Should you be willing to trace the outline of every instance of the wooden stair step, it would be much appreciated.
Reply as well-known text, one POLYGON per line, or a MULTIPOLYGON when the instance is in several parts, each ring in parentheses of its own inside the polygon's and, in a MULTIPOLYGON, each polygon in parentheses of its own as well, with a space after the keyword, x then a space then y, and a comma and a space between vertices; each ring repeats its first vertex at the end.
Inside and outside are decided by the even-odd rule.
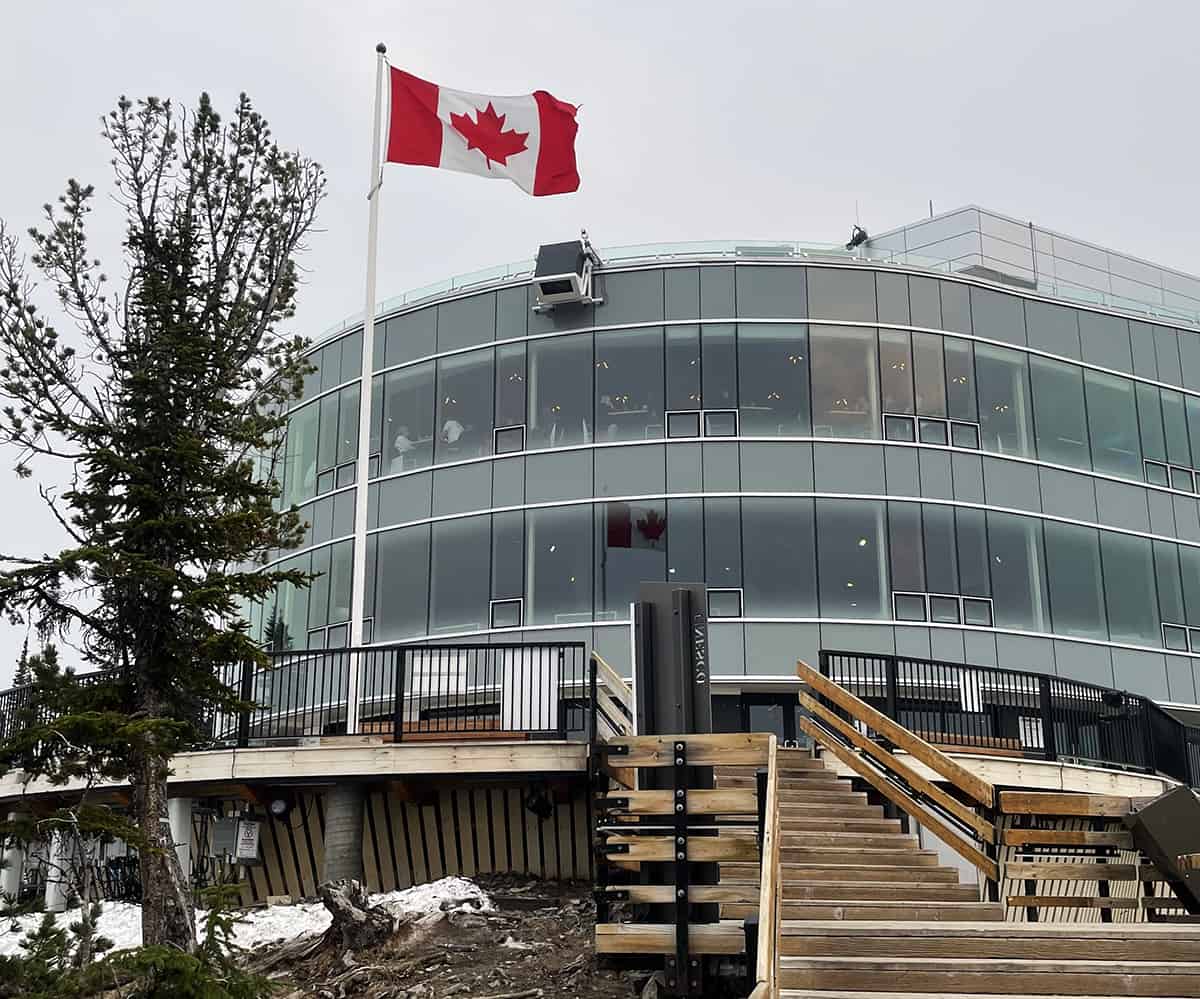
POLYGON ((978 902, 899 900, 789 900, 783 902, 783 918, 790 920, 860 920, 883 921, 1004 921, 1004 909, 996 903, 978 902))
POLYGON ((884 882, 859 880, 836 882, 814 880, 810 881, 785 883, 782 887, 784 900, 902 900, 925 901, 979 901, 978 886, 971 884, 927 884, 907 882, 884 882))
MULTIPOLYGON (((936 866, 904 867, 891 868, 884 866, 852 863, 839 865, 833 864, 784 862, 781 866, 781 880, 784 885, 814 881, 853 883, 858 881, 945 884, 958 884, 959 874, 955 868, 936 866)), ((722 880, 741 878, 752 879, 757 882, 759 874, 757 865, 722 862, 720 866, 722 880)))
POLYGON ((826 816, 790 816, 781 823, 784 832, 823 831, 871 832, 875 833, 902 832, 902 827, 900 819, 880 818, 847 818, 831 814, 826 816))
POLYGON ((883 811, 880 806, 867 804, 865 794, 855 794, 848 796, 829 796, 829 801, 809 795, 793 801, 780 801, 781 823, 785 825, 792 816, 812 816, 858 818, 883 818, 883 811))
POLYGON ((891 850, 916 849, 919 845, 919 840, 915 835, 901 832, 865 832, 854 830, 802 831, 792 832, 785 827, 780 841, 783 848, 829 846, 841 849, 865 847, 891 850))
MULTIPOLYGON (((866 792, 856 792, 846 788, 835 787, 828 789, 813 790, 809 789, 797 790, 781 789, 776 794, 782 809, 792 805, 823 804, 868 806, 868 801, 866 792)), ((879 806, 869 806, 877 809, 880 815, 883 809, 879 806)))
POLYGON ((968 958, 786 957, 781 959, 780 984, 788 988, 829 989, 851 991, 900 989, 906 992, 939 992, 966 995, 1027 993, 1033 995, 1176 996, 1196 995, 1200 989, 1200 962, 1163 963, 1148 961, 1071 960, 1043 961, 968 958))
POLYGON ((845 921, 815 922, 784 923, 781 929, 780 953, 797 956, 952 957, 966 955, 982 958, 1019 958, 1031 960, 1077 959, 1081 954, 1098 953, 1111 960, 1200 961, 1200 927, 1182 927, 1167 924, 1033 923, 956 922, 903 924, 894 922, 845 921))
MULTIPOLYGON (((843 786, 849 789, 851 785, 832 771, 824 770, 798 772, 780 777, 779 786, 781 790, 806 788, 810 787, 843 786)), ((715 779, 719 787, 756 787, 757 779, 753 773, 748 774, 717 774, 715 779)))
POLYGON ((782 845, 781 854, 783 863, 800 863, 830 865, 864 865, 888 867, 929 867, 938 866, 938 855, 930 850, 891 850, 862 847, 849 850, 840 850, 823 846, 790 847, 782 845))

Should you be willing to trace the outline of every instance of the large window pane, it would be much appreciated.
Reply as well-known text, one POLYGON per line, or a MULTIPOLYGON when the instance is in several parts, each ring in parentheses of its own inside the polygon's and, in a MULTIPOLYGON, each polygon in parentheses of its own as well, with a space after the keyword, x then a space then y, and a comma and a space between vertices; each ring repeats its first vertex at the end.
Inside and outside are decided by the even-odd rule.
POLYGON ((490 517, 483 516, 458 519, 434 523, 432 531, 432 574, 430 582, 430 632, 473 631, 489 627, 489 592, 491 532, 490 517))
POLYGON ((1161 462, 1166 460, 1165 439, 1160 404, 1159 391, 1156 387, 1142 383, 1136 383, 1137 407, 1143 453, 1146 458, 1161 462))
POLYGON ((1044 526, 1048 585, 1054 632, 1090 638, 1107 638, 1107 632, 1097 530, 1090 528, 1048 521, 1044 526))
POLYGON ((705 540, 705 580, 710 587, 736 587, 741 585, 742 577, 741 528, 740 504, 737 498, 704 500, 705 540))
MULTIPOLYGON (((329 596, 330 586, 331 548, 327 546, 312 551, 311 571, 316 575, 309 587, 307 630, 311 630, 325 627, 329 622, 329 596)), ((373 586, 374 580, 368 579, 367 586, 373 586)))
POLYGON ((1192 453, 1191 464, 1193 468, 1200 468, 1200 398, 1186 395, 1185 402, 1186 416, 1191 443, 1192 453))
POLYGON ((742 502, 742 531, 745 615, 756 617, 816 617, 818 613, 813 508, 813 501, 793 498, 744 498, 742 502))
POLYGON ((664 436, 664 409, 663 334, 660 328, 598 333, 595 340, 595 423, 598 441, 640 440, 664 436))
POLYGON ((943 329, 939 283, 936 279, 916 276, 909 276, 909 285, 911 319, 912 325, 933 330, 943 329))
POLYGON ((1048 630, 1046 587, 1043 569, 1041 526, 1040 521, 1014 515, 988 512, 986 516, 990 557, 991 583, 996 625, 1000 627, 1039 631, 1048 630))
POLYGON ((807 341, 805 327, 796 325, 743 325, 738 328, 738 366, 741 434, 750 436, 807 435, 810 431, 809 415, 807 341))
POLYGON ((986 525, 984 511, 967 508, 956 508, 955 513, 956 538, 960 592, 965 595, 986 597, 991 593, 986 525))
POLYGON ((378 534, 374 635, 375 640, 385 642, 426 634, 429 596, 428 578, 430 533, 429 524, 378 534))
POLYGON ((1083 468, 1090 468, 1090 463, 1083 393, 1082 370, 1077 366, 1031 355, 1029 360, 1034 406, 1034 417, 1037 439, 1037 455, 1043 460, 1083 468))
POLYGON ((323 397, 318 404, 320 410, 317 455, 317 468, 318 474, 334 468, 339 462, 339 393, 332 393, 323 397))
POLYGON ((1161 640, 1160 623, 1155 596, 1155 576, 1150 540, 1103 530, 1100 535, 1109 636, 1112 640, 1157 645, 1161 640))
POLYGON ((821 617, 838 618, 891 618, 890 609, 885 612, 888 588, 885 552, 884 510, 883 503, 871 501, 817 500, 818 569, 821 617))
POLYGON ((429 465, 432 461, 435 411, 434 366, 431 361, 390 372, 385 376, 383 415, 383 472, 394 473, 429 465))
POLYGON ((592 615, 592 511, 590 506, 581 505, 527 511, 526 612, 529 623, 534 625, 575 623, 590 620, 592 615))
POLYGON ((902 325, 909 325, 910 319, 908 280, 904 274, 877 272, 875 276, 879 322, 902 325))
POLYGON ((492 349, 487 349, 440 359, 437 363, 437 435, 435 447, 435 459, 440 462, 476 457, 491 453, 494 375, 492 349))
POLYGON ((666 330, 666 358, 667 410, 698 410, 701 406, 700 335, 698 326, 671 327, 666 330))
POLYGON ((888 524, 891 579, 892 591, 926 592, 923 542, 920 505, 915 503, 888 502, 888 524))
POLYGON ((353 541, 347 540, 333 545, 331 551, 330 581, 329 590, 329 620, 331 624, 348 621, 350 617, 351 599, 353 580, 352 566, 353 554, 353 541))
POLYGON ((1164 389, 1160 391, 1167 459, 1170 463, 1187 467, 1191 464, 1191 458, 1188 437, 1188 430, 1182 393, 1164 389))
POLYGON ((1089 370, 1084 373, 1091 450, 1095 470, 1109 474, 1139 479, 1142 475, 1137 416, 1133 383, 1126 379, 1089 370))
POLYGON ((880 434, 880 424, 876 334, 876 330, 840 327, 814 326, 810 328, 810 355, 812 367, 814 435, 821 436, 864 438, 877 438, 880 434))
POLYGON ((946 506, 927 504, 922 506, 927 587, 931 593, 956 594, 960 592, 955 541, 954 509, 946 506))
POLYGON ((289 417, 288 424, 285 455, 284 506, 298 504, 316 494, 318 430, 319 426, 319 404, 314 403, 304 407, 289 417))
POLYGON ((1009 349, 979 344, 975 350, 980 423, 983 449, 1000 453, 1034 456, 1028 369, 1025 354, 1009 349))
POLYGON ((808 279, 809 316, 819 319, 835 319, 872 323, 877 319, 874 275, 868 271, 856 271, 840 268, 822 268, 809 268, 808 279))
POLYGON ((702 327, 701 333, 702 353, 701 371, 702 375, 702 401, 704 409, 725 410, 737 408, 737 363, 734 325, 709 324, 702 327))
POLYGON ((884 329, 879 332, 880 385, 882 396, 882 408, 885 413, 914 414, 912 349, 909 332, 884 329))
POLYGON ((531 447, 559 447, 574 444, 589 443, 592 439, 592 406, 593 364, 592 335, 579 334, 532 342, 529 346, 529 437, 531 447))
POLYGON ((668 562, 667 577, 669 582, 690 583, 702 583, 704 577, 703 500, 695 498, 668 500, 667 516, 672 528, 668 537, 668 562))
MULTIPOLYGON (((985 338, 1022 345, 1026 343, 1024 310, 1022 299, 1012 295, 972 286, 970 290, 971 316, 975 335, 985 338)), ((947 286, 943 284, 943 295, 947 286)))
POLYGON ((737 312, 738 316, 769 318, 797 318, 806 316, 805 269, 793 267, 738 266, 735 270, 737 312))
POLYGON ((1160 621, 1179 624, 1185 623, 1186 619, 1180 571, 1179 547, 1169 542, 1153 541, 1153 552, 1160 621))
POLYGON ((972 342, 946 336, 943 340, 944 351, 948 416, 954 420, 978 422, 975 383, 974 352, 972 342))
POLYGON ((917 332, 913 334, 913 348, 917 414, 923 416, 946 417, 947 406, 945 372, 943 362, 942 337, 935 334, 917 332))
POLYGON ((338 444, 337 461, 339 465, 355 460, 357 452, 359 425, 359 410, 360 392, 358 384, 343 388, 339 393, 338 416, 338 444))
POLYGON ((664 499, 648 499, 634 503, 622 502, 595 505, 597 546, 596 569, 596 608, 602 617, 626 619, 628 615, 629 604, 637 598, 639 584, 644 581, 661 582, 667 578, 668 519, 664 499))
POLYGON ((1200 549, 1182 545, 1178 547, 1186 621, 1189 626, 1200 627, 1200 549))
POLYGON ((525 423, 526 401, 526 348, 524 344, 511 344, 498 347, 496 351, 496 409, 495 426, 504 428, 525 423))
POLYGON ((491 594, 493 599, 511 599, 523 596, 524 572, 524 513, 519 511, 494 514, 492 518, 492 558, 491 571, 492 579, 491 594))

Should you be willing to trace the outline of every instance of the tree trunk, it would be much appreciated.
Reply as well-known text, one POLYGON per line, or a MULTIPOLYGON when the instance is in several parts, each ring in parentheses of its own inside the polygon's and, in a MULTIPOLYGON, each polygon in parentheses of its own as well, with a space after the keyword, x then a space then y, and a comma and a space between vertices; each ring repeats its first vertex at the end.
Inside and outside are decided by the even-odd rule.
POLYGON ((139 852, 139 870, 142 888, 142 928, 144 945, 163 945, 177 948, 187 953, 194 953, 197 947, 194 907, 189 884, 178 857, 170 830, 167 809, 167 786, 168 760, 160 755, 148 752, 137 760, 133 789, 134 818, 145 842, 139 852))
POLYGON ((327 792, 324 869, 322 883, 346 881, 364 882, 363 842, 366 796, 366 789, 361 785, 347 783, 335 785, 327 792))
POLYGON ((395 921, 389 913, 380 908, 370 908, 366 891, 361 882, 352 880, 324 882, 320 887, 319 892, 323 903, 332 916, 333 921, 325 936, 326 940, 337 945, 340 950, 360 951, 374 947, 390 938, 395 929, 395 921))

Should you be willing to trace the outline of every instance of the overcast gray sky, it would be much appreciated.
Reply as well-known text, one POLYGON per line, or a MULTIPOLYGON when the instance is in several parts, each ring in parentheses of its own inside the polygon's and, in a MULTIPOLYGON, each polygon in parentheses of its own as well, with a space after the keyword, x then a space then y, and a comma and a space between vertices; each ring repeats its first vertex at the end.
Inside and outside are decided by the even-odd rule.
MULTIPOLYGON (((205 89, 223 109, 244 89, 270 119, 278 141, 318 159, 329 172, 329 196, 308 253, 296 329, 310 336, 361 308, 375 42, 386 41, 393 64, 449 87, 499 95, 542 89, 582 106, 577 150, 583 186, 575 195, 532 199, 510 184, 419 168, 389 167, 382 193, 379 298, 455 274, 530 256, 539 243, 569 238, 585 225, 599 246, 686 239, 773 238, 829 243, 846 239, 857 201, 863 224, 876 233, 936 211, 972 202, 1193 273, 1199 272, 1195 44, 1200 31, 1200 5, 1193 0, 1009 0, 1005 3, 872 0, 784 2, 443 0, 439 3, 341 0, 55 3, 2 0, 0 4, 0 216, 23 231, 71 175, 105 190, 110 174, 96 120, 121 94, 162 96, 190 103, 205 89)), ((0 550, 37 555, 63 543, 30 483, 19 483, 1 468, 0 550)), ((113 261, 119 232, 111 205, 95 213, 94 246, 113 261)), ((0 624, 0 688, 8 680, 24 631, 0 624)))

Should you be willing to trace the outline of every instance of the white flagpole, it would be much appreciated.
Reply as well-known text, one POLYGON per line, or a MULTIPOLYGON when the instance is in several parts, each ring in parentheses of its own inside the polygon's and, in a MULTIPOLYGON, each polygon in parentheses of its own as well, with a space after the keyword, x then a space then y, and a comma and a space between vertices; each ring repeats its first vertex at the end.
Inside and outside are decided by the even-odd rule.
MULTIPOLYGON (((364 318, 362 338, 362 351, 356 491, 350 632, 351 648, 362 648, 364 636, 363 621, 365 605, 369 458, 371 430, 371 399, 373 370, 377 240, 381 181, 381 118, 386 46, 380 42, 376 47, 377 69, 372 134, 372 161, 368 193, 369 213, 364 318)), ((358 729, 360 692, 360 664, 357 657, 351 655, 348 672, 347 733, 356 734, 358 729)))

